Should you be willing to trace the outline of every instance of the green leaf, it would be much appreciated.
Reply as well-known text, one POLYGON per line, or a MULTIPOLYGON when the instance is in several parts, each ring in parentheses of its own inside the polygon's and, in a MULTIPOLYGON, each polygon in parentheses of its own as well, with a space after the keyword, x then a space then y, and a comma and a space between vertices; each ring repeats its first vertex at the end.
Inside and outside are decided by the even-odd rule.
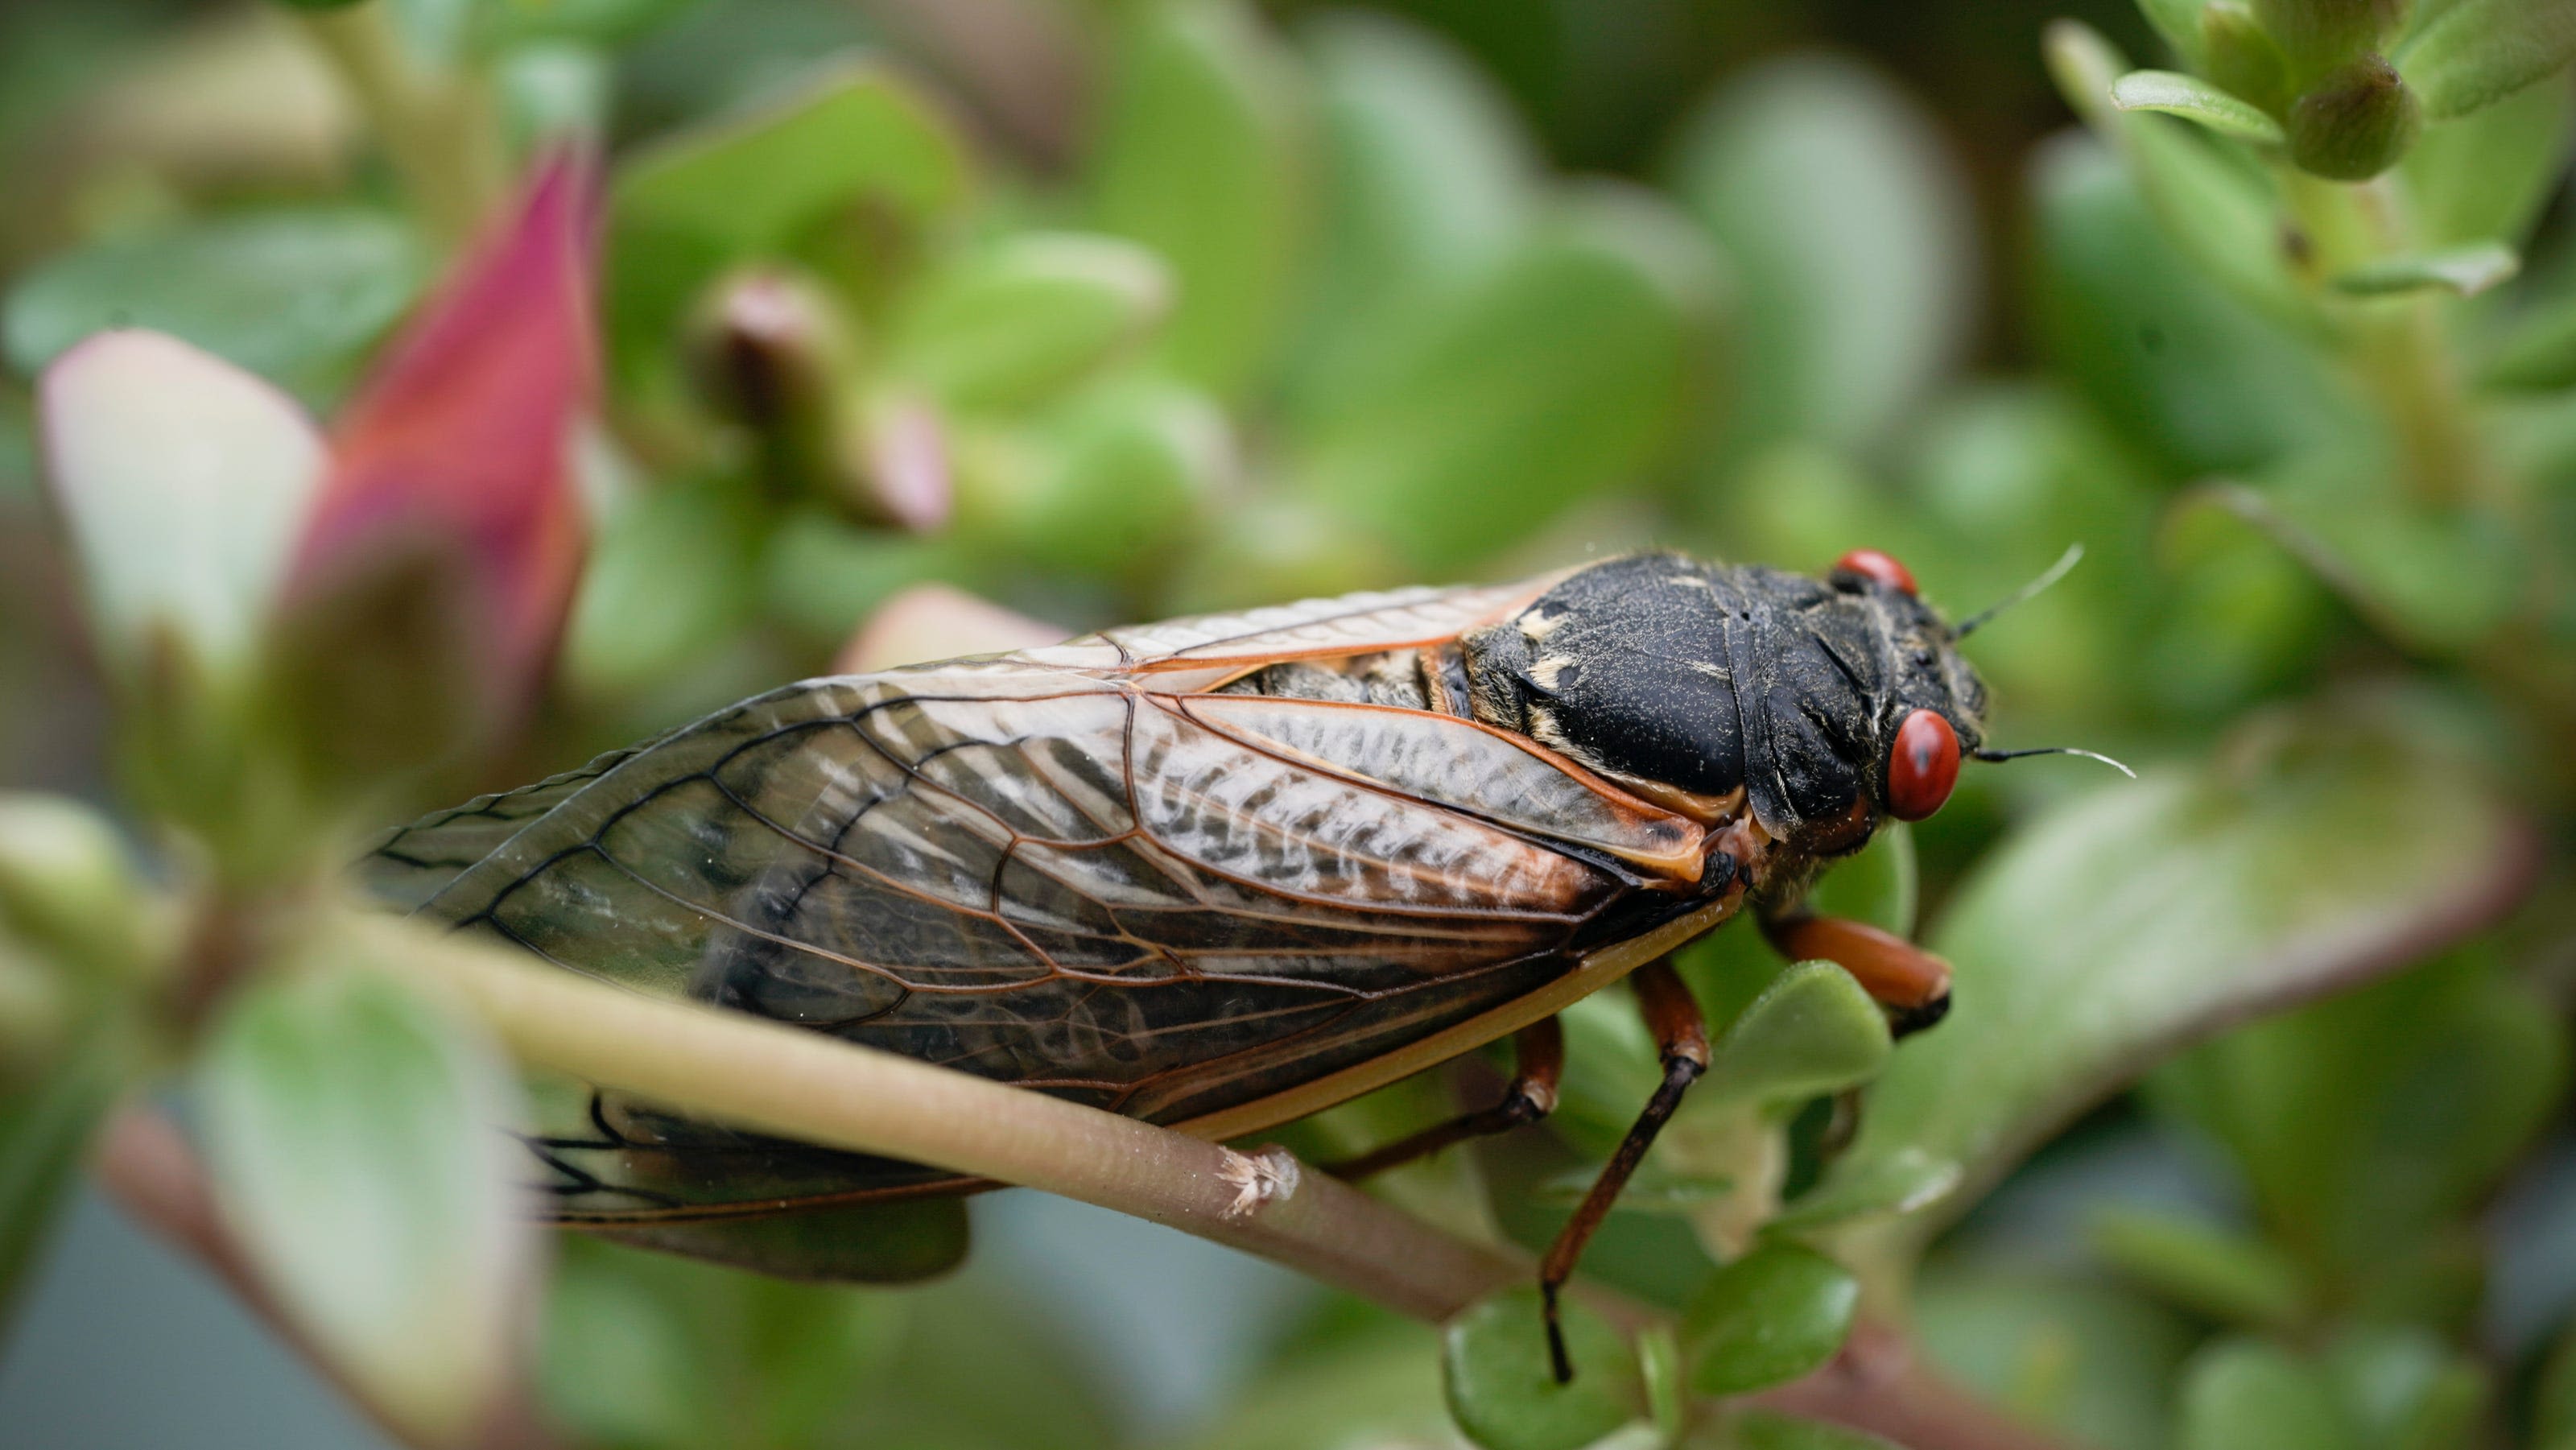
POLYGON ((2264 1242, 2204 1222, 2152 1210, 2111 1207, 2095 1215, 2091 1235, 2095 1249, 2116 1271, 2178 1306, 2207 1317, 2256 1328, 2288 1329, 2298 1324, 2307 1296, 2296 1264, 2264 1242))
POLYGON ((2396 57, 2409 85, 2421 95, 2427 116, 2438 119, 2463 115, 2494 104, 2560 70, 2576 53, 2576 0, 2460 0, 2432 12, 2399 49, 2396 57))
POLYGON ((2201 1353, 2187 1369, 2182 1393, 2177 1450, 2361 1450, 2361 1442, 2321 1372, 2274 1346, 2250 1340, 2229 1340, 2201 1353))
POLYGON ((2345 293, 2361 296, 2392 295, 2427 289, 2446 289, 2463 297, 2476 295, 2513 277, 2520 270, 2520 258, 2513 248, 2500 241, 2485 241, 2434 251, 2384 258, 2338 274, 2332 284, 2345 293))
POLYGON ((1840 446, 1863 446, 1878 438, 1950 368, 1965 345, 1979 270, 1970 204, 1955 164, 1934 142, 1940 129, 1883 76, 1849 61, 1809 57, 1766 64, 1731 80, 1706 110, 1684 123, 1670 186, 1718 239, 1740 272, 1744 346, 1734 372, 1740 395, 1728 436, 1738 450, 1794 436, 1840 446))
POLYGON ((2565 86, 2534 86, 2497 105, 2429 126, 2401 165, 2415 235, 2426 247, 2441 248, 2495 239, 2518 247, 2526 242, 2558 180, 2576 137, 2576 92, 2565 86))
POLYGON ((1957 1213, 2049 1132, 2153 1062, 2255 1010, 2360 982, 2501 911, 2521 889, 2528 845, 2521 827, 2480 780, 2407 729, 2349 701, 2303 716, 2265 720, 2205 767, 2157 770, 2076 799, 2016 830, 1959 889, 1931 945, 1955 965, 1957 1008, 1939 1029, 1909 1041, 1878 1080, 1856 1141, 1827 1173, 1826 1188, 1904 1151, 1962 1163, 1960 1187, 1902 1221, 1857 1233, 1914 1244, 1957 1213), (2385 842, 2410 838, 2410 870, 2393 879, 2385 869, 2385 842))
POLYGON ((1280 47, 1249 9, 1231 2, 1148 7, 1119 38, 1094 161, 1092 221, 1104 230, 1139 241, 1166 259, 1178 281, 1178 305, 1159 351, 1179 378, 1229 394, 1250 382, 1280 323, 1309 220, 1307 136, 1297 73, 1280 47))
POLYGON ((2123 111, 2152 111, 2178 116, 2231 138, 2267 145, 2281 145, 2285 139, 2279 123, 2256 106, 2196 76, 2161 70, 2138 70, 2122 75, 2112 85, 2109 93, 2113 104, 2123 111))
POLYGON ((2203 43, 2204 22, 2202 17, 2210 0, 2141 0, 2139 10, 2161 38, 2186 60, 2196 59, 2198 49, 2203 43))
POLYGON ((1563 1305, 1564 1336, 1575 1376, 1563 1385, 1553 1378, 1536 1288, 1520 1287, 1490 1295, 1461 1313, 1444 1329, 1443 1377, 1447 1401, 1459 1429, 1484 1450, 1575 1450, 1606 1435, 1644 1412, 1643 1388, 1634 1351, 1614 1328, 1570 1298, 1563 1305))
POLYGON ((384 1416, 427 1440, 459 1440, 481 1420, 504 1383, 532 1232, 512 1180, 519 1152, 500 1128, 517 1120, 510 1068, 460 1015, 401 980, 415 973, 406 924, 336 922, 303 947, 298 960, 238 990, 214 1026, 195 1075, 209 1164, 225 1219, 284 1314, 384 1416))
POLYGON ((843 66, 785 99, 743 116, 661 141, 619 169, 609 197, 610 256, 608 318, 623 353, 664 342, 699 289, 730 263, 785 248, 800 230, 861 202, 872 203, 908 227, 924 227, 958 207, 970 187, 970 162, 964 143, 935 109, 909 87, 873 65, 843 66))
POLYGON ((1885 1014, 1849 974, 1829 962, 1805 962, 1792 966, 1743 1012, 1714 1045, 1709 1069, 1694 1090, 1695 1096, 1716 1099, 1740 1097, 1777 1105, 1837 1091, 1872 1080, 1889 1061, 1890 1042, 1885 1014))
POLYGON ((1687 228, 1643 196, 1573 208, 1468 285, 1390 311, 1366 347, 1354 346, 1336 377, 1310 391, 1287 439, 1295 490, 1404 554, 1423 574, 1450 574, 1531 533, 1574 501, 1629 482, 1656 459, 1680 422, 1696 346, 1713 308, 1709 257, 1687 228))
POLYGON ((82 339, 107 328, 140 327, 166 332, 251 371, 303 390, 325 389, 413 303, 427 275, 428 255, 414 234, 393 216, 370 211, 344 209, 258 213, 209 221, 154 235, 104 243, 65 255, 27 274, 9 294, 4 338, 10 365, 29 377, 82 339))
POLYGON ((1741 1394, 1788 1382, 1824 1365, 1838 1352, 1851 1327, 1859 1296, 1858 1281, 1838 1264, 1808 1249, 1769 1243, 1722 1267, 1702 1288, 1683 1315, 1681 1330, 1693 1390, 1712 1396, 1741 1394))
POLYGON ((99 335, 55 360, 38 385, 46 469, 59 517, 70 536, 99 649, 119 672, 138 671, 165 633, 192 649, 197 663, 224 675, 242 668, 276 596, 327 462, 322 437, 298 406, 266 383, 192 346, 155 332, 125 331, 99 335))
POLYGON ((960 408, 1009 409, 1058 391, 1145 338, 1171 306, 1173 281, 1158 256, 1128 242, 1073 233, 1022 233, 988 244, 928 274, 905 298, 888 338, 889 367, 960 408))
POLYGON ((1960 1165, 1916 1151, 1899 1150, 1873 1161, 1863 1170, 1833 1175, 1827 1182, 1791 1201, 1764 1225, 1767 1234, 1797 1235, 1864 1216, 1909 1213, 1930 1203, 1953 1188, 1961 1176, 1960 1165))

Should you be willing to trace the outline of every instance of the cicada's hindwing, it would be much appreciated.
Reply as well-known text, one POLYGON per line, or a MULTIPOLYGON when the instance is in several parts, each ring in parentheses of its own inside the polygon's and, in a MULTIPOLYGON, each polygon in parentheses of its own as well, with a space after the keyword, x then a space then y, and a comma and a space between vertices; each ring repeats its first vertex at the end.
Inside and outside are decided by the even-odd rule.
MULTIPOLYGON (((1488 1012, 1564 973, 1573 953, 1674 912, 1668 886, 1698 872, 1700 827, 1631 797, 1518 736, 1429 711, 1207 692, 1267 662, 1415 646, 1452 637, 1529 597, 1529 589, 1412 591, 1107 633, 1039 651, 790 685, 526 792, 485 799, 393 833, 368 868, 397 903, 627 989, 718 1004, 1165 1124, 1241 1110, 1488 1012)), ((694 1220, 939 1193, 974 1186, 935 1170, 735 1132, 571 1083, 540 1084, 549 1117, 530 1144, 562 1219, 655 1232, 694 1220)))

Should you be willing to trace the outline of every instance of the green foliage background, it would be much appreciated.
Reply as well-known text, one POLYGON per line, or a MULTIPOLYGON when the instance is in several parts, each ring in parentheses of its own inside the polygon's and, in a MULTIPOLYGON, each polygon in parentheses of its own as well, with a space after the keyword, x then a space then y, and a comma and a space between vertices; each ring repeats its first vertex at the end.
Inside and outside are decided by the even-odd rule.
MULTIPOLYGON (((1840 908, 1923 936, 1959 966, 1958 1016, 1895 1050, 1845 982, 1724 932, 1684 964, 1719 1027, 1720 1061, 1589 1261, 1598 1276, 1681 1317, 1643 1343, 1586 1320, 1579 1396, 1538 1386, 1526 1304, 1497 1300, 1441 1336, 1350 1302, 1317 1310, 1197 1445, 1845 1445, 1838 1434, 1731 1400, 1820 1364, 1859 1320, 1904 1325, 1933 1362, 2028 1424, 2111 1450, 2576 1445, 2567 1020, 2576 973, 2576 249, 2567 192, 2576 11, 2562 0, 2163 0, 2078 6, 1645 0, 1414 0, 1365 8, 1153 0, 374 0, 335 10, 50 1, 0 11, 0 348, 0 784, 104 797, 106 716, 39 496, 28 385, 62 349, 105 325, 164 329, 330 408, 522 160, 563 135, 604 137, 606 430, 584 476, 598 531, 557 673, 530 737, 440 789, 515 784, 827 663, 888 598, 941 581, 1070 628, 1379 585, 1511 576, 1648 543, 1811 570, 1860 545, 1895 553, 1954 616, 2003 597, 2080 541, 2084 565, 1976 638, 2003 744, 2080 743, 2140 765, 2135 786, 2073 761, 1970 770, 1949 808, 1834 877, 1840 908), (429 78, 417 106, 354 105, 328 67, 358 35, 429 78), (1830 1103, 1865 1086, 1855 1135, 1830 1103)), ((1105 1448, 1121 1420, 1013 1314, 956 1289, 822 1290, 576 1241, 554 1266, 534 1378, 544 1414, 578 1444, 1105 1448)), ((215 1106, 215 1166, 293 1199, 297 1152, 363 1156, 377 1122, 278 1124, 224 1095, 322 1096, 353 1060, 478 1092, 474 1056, 391 1006, 307 986, 254 1002, 204 1044, 150 1016, 152 941, 101 924, 194 868, 183 850, 140 878, 91 816, 22 797, 0 817, 0 1268, 22 1264, 108 1088, 185 1059, 215 1106)), ((1653 1080, 1652 1052, 1619 1001, 1577 1009, 1566 1108, 1548 1127, 1392 1177, 1388 1196, 1459 1231, 1542 1243, 1653 1080)), ((1385 1139, 1486 1088, 1472 1070, 1394 1088, 1299 1129, 1313 1155, 1385 1139)), ((359 1307, 339 1350, 402 1416, 447 1386, 359 1307)), ((476 1263, 472 1240, 424 1232, 424 1263, 476 1263)))

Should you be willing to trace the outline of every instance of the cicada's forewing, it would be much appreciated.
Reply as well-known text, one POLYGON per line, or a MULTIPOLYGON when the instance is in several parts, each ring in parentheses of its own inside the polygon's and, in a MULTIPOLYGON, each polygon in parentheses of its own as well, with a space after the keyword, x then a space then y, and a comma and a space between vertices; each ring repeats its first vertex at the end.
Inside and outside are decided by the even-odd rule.
MULTIPOLYGON (((1166 691, 1129 650, 1129 669, 1103 671, 1041 653, 793 685, 717 714, 582 781, 429 898, 424 912, 635 990, 705 1001, 1164 1123, 1231 1113, 1489 1012, 1550 982, 1588 942, 1627 935, 1681 908, 1654 888, 1695 878, 1699 830, 1513 738, 1467 721, 1416 711, 1166 691)), ((964 1187, 931 1170, 743 1134, 585 1092, 566 1093, 537 1148, 565 1218, 635 1224, 964 1187)), ((416 860, 454 859, 452 833, 492 831, 491 808, 399 834, 392 844, 416 860)), ((1382 636, 1346 618, 1329 626, 1345 639, 1382 636)))

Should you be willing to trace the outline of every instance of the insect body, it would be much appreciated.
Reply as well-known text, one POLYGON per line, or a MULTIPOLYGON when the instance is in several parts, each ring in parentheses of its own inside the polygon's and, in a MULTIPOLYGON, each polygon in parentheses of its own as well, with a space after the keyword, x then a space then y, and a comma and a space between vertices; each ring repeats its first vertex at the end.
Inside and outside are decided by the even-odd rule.
MULTIPOLYGON (((423 913, 630 988, 713 1003, 1215 1137, 1260 1130, 1517 1031, 1524 1074, 1504 1107, 1426 1136, 1408 1152, 1531 1116, 1553 1099, 1551 1022, 1589 964, 1684 940, 1751 905, 1791 952, 1843 960, 1906 1026, 1931 1021, 1946 1003, 1947 969, 1907 944, 1862 926, 1801 917, 1797 898, 1820 863, 1863 846, 1881 819, 1929 815, 1982 735, 1983 687, 1894 561, 1855 554, 1825 579, 1646 553, 1518 585, 1397 591, 1107 632, 1045 649, 794 684, 522 792, 482 799, 393 833, 367 866, 378 889, 423 913)), ((562 1220, 629 1230, 978 1187, 937 1170, 759 1138, 586 1091, 564 1129, 533 1140, 562 1220)), ((1681 1087, 1707 1059, 1689 996, 1658 960, 1637 980, 1681 1087)))

